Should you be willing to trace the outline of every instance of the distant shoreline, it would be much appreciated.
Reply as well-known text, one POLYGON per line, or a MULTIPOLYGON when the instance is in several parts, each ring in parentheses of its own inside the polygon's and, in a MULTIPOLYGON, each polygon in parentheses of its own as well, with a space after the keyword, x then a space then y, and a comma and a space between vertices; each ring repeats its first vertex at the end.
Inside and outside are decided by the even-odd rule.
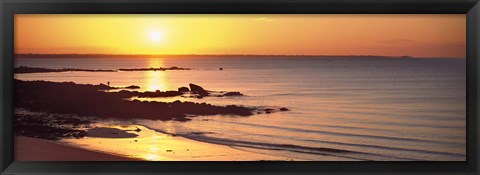
POLYGON ((410 58, 452 58, 450 57, 414 57, 406 55, 407 56, 392 56, 370 55, 269 55, 247 54, 157 54, 97 54, 48 54, 26 53, 18 53, 20 54, 15 54, 14 58, 152 58, 156 57, 171 58, 197 58, 210 57, 208 58, 217 57, 239 58, 246 57, 302 57, 306 58, 315 57, 328 57, 343 58, 347 57, 364 58, 410 58))
POLYGON ((464 59, 466 58, 450 57, 417 57, 405 55, 406 56, 393 56, 371 55, 270 55, 248 54, 74 54, 76 53, 68 54, 49 54, 27 53, 17 53, 19 54, 14 54, 14 58, 154 58, 158 57, 167 58, 215 58, 220 57, 225 58, 242 58, 261 57, 266 58, 270 57, 305 58, 316 58, 320 57, 327 58, 380 58, 403 59, 415 58, 426 59, 432 58, 451 59, 464 59))
POLYGON ((78 69, 70 68, 54 69, 35 67, 21 66, 19 67, 15 67, 14 69, 14 73, 19 74, 32 73, 42 73, 63 72, 108 72, 129 71, 157 71, 178 70, 191 70, 191 68, 170 67, 165 68, 161 67, 153 68, 155 67, 145 68, 122 68, 114 70, 100 69, 78 69))

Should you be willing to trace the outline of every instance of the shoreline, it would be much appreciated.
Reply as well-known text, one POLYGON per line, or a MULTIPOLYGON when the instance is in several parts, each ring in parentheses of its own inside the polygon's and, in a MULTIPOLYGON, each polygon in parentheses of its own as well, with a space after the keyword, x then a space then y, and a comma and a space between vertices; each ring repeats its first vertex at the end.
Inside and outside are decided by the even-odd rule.
POLYGON ((141 125, 130 124, 100 125, 96 128, 103 128, 97 132, 91 132, 91 137, 88 136, 81 139, 64 139, 60 141, 81 149, 94 150, 98 150, 102 152, 122 154, 135 159, 139 159, 147 161, 248 161, 271 160, 277 160, 282 161, 291 160, 291 158, 269 155, 241 150, 229 146, 199 141, 180 136, 163 133, 150 129, 141 125), (121 136, 125 134, 135 134, 135 136, 125 137, 121 136))
POLYGON ((118 155, 111 154, 98 151, 93 151, 71 146, 54 141, 29 137, 19 136, 15 136, 14 149, 14 160, 17 161, 143 161, 140 159, 131 158, 118 155))
POLYGON ((117 125, 113 127, 98 126, 96 131, 101 132, 92 132, 91 137, 86 137, 79 139, 64 139, 57 141, 21 136, 15 136, 15 160, 18 161, 227 161, 291 161, 294 159, 246 151, 229 146, 194 140, 180 136, 174 136, 149 129, 140 125, 117 125), (113 131, 117 132, 121 130, 126 133, 135 134, 135 136, 127 137, 122 137, 121 133, 112 134, 113 131), (132 130, 134 128, 140 128, 140 133, 132 130))

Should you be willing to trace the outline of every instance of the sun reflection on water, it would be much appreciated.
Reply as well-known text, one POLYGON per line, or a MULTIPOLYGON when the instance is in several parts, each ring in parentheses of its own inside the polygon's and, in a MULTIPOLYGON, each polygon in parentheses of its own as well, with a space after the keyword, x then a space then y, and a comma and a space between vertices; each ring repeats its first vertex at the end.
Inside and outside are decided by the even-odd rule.
POLYGON ((157 161, 161 159, 160 158, 158 155, 154 154, 147 154, 149 155, 145 155, 144 158, 147 160, 153 161, 157 161))
MULTIPOLYGON (((169 90, 169 86, 167 78, 169 72, 165 71, 145 71, 145 75, 147 78, 145 83, 145 87, 150 91, 154 91, 158 90, 163 91, 169 90)), ((163 59, 159 58, 151 58, 149 61, 149 68, 153 68, 164 67, 164 64, 163 59)))

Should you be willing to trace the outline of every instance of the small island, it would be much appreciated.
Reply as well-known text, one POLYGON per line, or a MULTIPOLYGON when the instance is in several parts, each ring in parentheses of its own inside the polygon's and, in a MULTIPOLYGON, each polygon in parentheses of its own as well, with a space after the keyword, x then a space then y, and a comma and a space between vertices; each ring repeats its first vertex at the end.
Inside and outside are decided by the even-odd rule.
POLYGON ((56 69, 44 68, 36 67, 21 66, 14 68, 14 73, 18 74, 35 73, 43 73, 64 72, 108 72, 129 71, 157 71, 178 70, 191 70, 191 68, 182 68, 174 66, 173 67, 165 68, 160 67, 156 68, 153 67, 149 68, 121 68, 117 70, 113 70, 95 69, 88 69, 68 68, 56 69))

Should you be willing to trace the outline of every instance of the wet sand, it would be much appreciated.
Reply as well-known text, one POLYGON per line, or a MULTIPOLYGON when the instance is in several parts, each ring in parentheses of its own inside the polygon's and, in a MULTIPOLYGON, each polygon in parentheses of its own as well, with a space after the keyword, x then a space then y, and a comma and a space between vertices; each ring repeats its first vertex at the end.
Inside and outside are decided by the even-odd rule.
POLYGON ((113 126, 99 126, 86 132, 91 134, 81 139, 65 139, 58 141, 50 141, 41 139, 26 137, 16 137, 15 160, 20 161, 35 161, 39 160, 48 161, 136 161, 140 160, 151 161, 223 161, 227 160, 234 161, 246 161, 273 160, 286 161, 292 159, 244 151, 227 146, 196 141, 182 137, 159 133, 139 125, 117 125, 113 126), (140 129, 140 131, 135 130, 140 129))
POLYGON ((110 153, 115 153, 128 156, 128 157, 152 161, 240 161, 275 160, 291 160, 287 158, 267 155, 245 151, 226 146, 197 141, 182 137, 157 132, 140 125, 117 125, 107 124, 103 126, 99 125, 95 126, 103 129, 98 129, 87 131, 95 137, 88 136, 81 139, 65 139, 62 141, 73 145, 77 145, 81 148, 95 150, 110 153), (119 129, 137 136, 125 138, 125 133, 118 132, 119 129), (137 132, 138 128, 142 131, 137 132), (108 128, 112 131, 108 132, 108 128))
POLYGON ((73 147, 53 141, 42 139, 18 136, 19 137, 15 137, 15 160, 18 161, 138 161, 142 159, 129 158, 116 155, 87 150, 73 147))

